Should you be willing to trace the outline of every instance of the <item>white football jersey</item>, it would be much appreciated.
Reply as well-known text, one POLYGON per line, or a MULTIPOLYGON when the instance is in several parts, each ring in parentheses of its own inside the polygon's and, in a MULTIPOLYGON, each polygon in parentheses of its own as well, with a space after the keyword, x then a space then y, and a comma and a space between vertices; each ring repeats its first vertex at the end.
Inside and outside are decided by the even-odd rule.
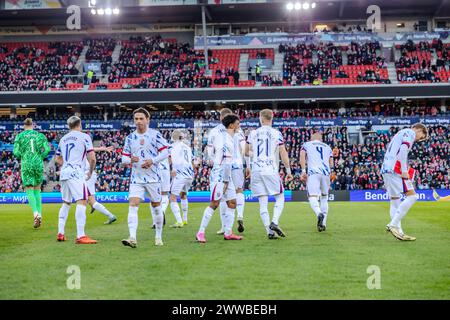
POLYGON ((169 145, 160 132, 153 129, 148 128, 145 134, 139 134, 136 130, 126 138, 123 150, 123 156, 129 157, 134 156, 139 158, 139 161, 132 164, 131 184, 161 182, 160 168, 159 165, 153 165, 147 169, 142 168, 143 163, 147 160, 156 157, 159 152, 169 147, 169 145))
POLYGON ((308 175, 316 174, 320 174, 328 176, 331 174, 331 170, 329 160, 332 156, 332 151, 330 147, 326 144, 317 140, 313 140, 315 141, 310 141, 303 144, 302 149, 306 152, 307 164, 307 171, 308 175))
POLYGON ((208 155, 210 159, 214 159, 214 155, 216 151, 215 141, 217 137, 220 137, 226 130, 225 126, 221 123, 220 124, 210 130, 208 134, 208 140, 207 144, 208 150, 208 155))
POLYGON ((226 164, 231 166, 233 160, 234 142, 234 137, 232 136, 225 130, 220 132, 214 139, 214 145, 215 151, 213 161, 213 166, 210 177, 212 182, 217 182, 230 181, 231 177, 231 169, 228 177, 225 177, 226 172, 225 168, 226 164))
POLYGON ((170 152, 171 156, 172 164, 172 168, 176 171, 177 175, 188 178, 194 178, 194 171, 192 165, 192 149, 187 145, 180 141, 172 143, 172 147, 170 152))
POLYGON ((85 133, 78 131, 71 131, 63 136, 60 141, 56 154, 63 157, 63 164, 60 175, 60 180, 67 180, 73 178, 79 178, 84 176, 85 172, 87 153, 89 152, 93 152, 93 145, 91 137, 85 133))
POLYGON ((395 164, 399 159, 398 155, 401 145, 405 144, 408 148, 408 152, 410 151, 413 145, 416 136, 415 132, 411 129, 404 129, 398 132, 391 140, 391 142, 387 145, 387 149, 385 154, 383 163, 381 173, 394 173, 395 164))
POLYGON ((233 136, 234 140, 234 144, 233 161, 232 168, 235 169, 239 169, 243 168, 243 155, 246 143, 245 136, 242 130, 240 130, 233 136))
POLYGON ((252 147, 251 167, 253 172, 260 172, 264 174, 278 174, 279 166, 279 146, 284 144, 284 139, 280 131, 269 126, 263 126, 251 132, 247 141, 252 147))
POLYGON ((166 159, 165 159, 160 162, 159 163, 159 167, 161 171, 170 171, 170 166, 168 158, 166 159))

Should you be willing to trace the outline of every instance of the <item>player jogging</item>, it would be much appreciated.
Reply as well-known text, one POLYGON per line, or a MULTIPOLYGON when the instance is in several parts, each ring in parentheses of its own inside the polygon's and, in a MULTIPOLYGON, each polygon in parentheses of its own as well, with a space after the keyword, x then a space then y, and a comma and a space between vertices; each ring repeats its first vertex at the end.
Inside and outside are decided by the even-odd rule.
POLYGON ((302 170, 301 180, 306 181, 308 198, 310 205, 317 217, 317 228, 319 232, 325 231, 328 213, 328 194, 330 187, 330 180, 331 168, 333 165, 332 150, 328 145, 322 142, 322 133, 318 132, 312 134, 311 140, 303 144, 300 154, 300 163, 302 170))
MULTIPOLYGON (((97 210, 109 218, 104 224, 110 224, 116 221, 118 219, 110 211, 106 209, 104 205, 95 200, 95 194, 97 178, 97 173, 94 171, 90 178, 86 180, 86 184, 88 193, 88 204, 92 206, 91 214, 96 210, 97 210)), ((113 147, 96 147, 93 152, 111 152, 113 149, 113 147)), ((86 158, 86 177, 89 172, 89 163, 86 158)))
POLYGON ((173 143, 170 152, 171 156, 172 170, 171 172, 172 180, 170 191, 170 206, 176 220, 176 223, 170 226, 176 228, 180 228, 187 224, 188 218, 188 203, 187 194, 192 184, 194 177, 194 171, 192 161, 192 148, 182 141, 186 138, 185 137, 181 130, 177 129, 172 132, 172 139, 173 143), (183 217, 181 217, 180 209, 177 202, 178 195, 180 198, 183 217))
POLYGON ((201 243, 206 243, 205 232, 214 212, 223 200, 227 206, 225 213, 222 217, 224 228, 224 240, 242 240, 241 236, 233 235, 232 228, 234 221, 234 213, 236 206, 236 190, 231 177, 231 168, 233 156, 234 145, 234 141, 233 137, 236 131, 239 127, 239 119, 237 115, 229 114, 221 121, 226 130, 216 137, 214 144, 215 148, 214 161, 214 165, 210 175, 210 180, 211 200, 209 206, 205 209, 199 230, 196 236, 196 240, 201 243))
POLYGON ((269 239, 276 239, 277 235, 285 238, 285 234, 279 226, 279 220, 283 210, 285 201, 283 183, 279 174, 279 157, 280 157, 286 169, 286 181, 292 180, 291 170, 288 155, 281 132, 273 128, 272 129, 273 113, 271 109, 265 109, 260 112, 260 117, 261 127, 251 132, 248 138, 245 153, 246 156, 251 156, 251 186, 252 194, 258 198, 260 206, 260 214, 269 239), (268 210, 268 196, 274 196, 276 201, 275 204, 272 222, 270 224, 270 216, 268 210))
POLYGON ((64 229, 72 200, 76 201, 76 211, 75 215, 77 228, 77 235, 76 244, 94 244, 98 242, 89 238, 85 233, 86 213, 86 209, 88 193, 86 181, 90 179, 94 171, 96 162, 94 150, 91 137, 82 131, 81 119, 76 116, 72 116, 66 121, 71 131, 61 138, 56 155, 56 163, 61 166, 60 177, 61 190, 63 203, 59 212, 59 220, 57 241, 67 241, 64 229), (86 175, 85 170, 86 156, 89 164, 89 168, 86 175))
POLYGON ((126 138, 122 156, 122 164, 132 164, 131 181, 129 191, 129 210, 128 215, 129 239, 122 239, 122 244, 134 248, 137 246, 136 236, 138 224, 138 210, 140 202, 145 200, 145 193, 149 195, 151 205, 154 209, 155 235, 155 246, 163 246, 162 236, 163 220, 163 215, 161 205, 161 178, 159 166, 160 162, 169 156, 168 143, 162 136, 160 132, 149 128, 150 116, 149 112, 142 108, 138 108, 133 113, 134 122, 137 129, 126 138))
POLYGON ((41 185, 43 180, 44 168, 43 161, 50 151, 50 147, 47 139, 44 134, 38 132, 33 129, 33 122, 31 118, 27 118, 24 122, 24 130, 16 136, 14 143, 13 154, 21 161, 21 174, 22 184, 28 198, 28 202, 32 209, 34 217, 34 228, 39 228, 42 222, 42 210, 41 185))
POLYGON ((390 214, 391 220, 386 229, 397 239, 405 241, 413 241, 417 238, 404 234, 401 225, 401 221, 416 201, 417 199, 413 184, 414 170, 408 167, 408 154, 412 148, 414 142, 425 141, 428 137, 428 131, 425 125, 418 123, 413 125, 410 129, 404 129, 399 131, 391 140, 387 147, 381 171, 386 190, 390 198, 390 214), (403 202, 399 199, 402 193, 406 196, 403 202))

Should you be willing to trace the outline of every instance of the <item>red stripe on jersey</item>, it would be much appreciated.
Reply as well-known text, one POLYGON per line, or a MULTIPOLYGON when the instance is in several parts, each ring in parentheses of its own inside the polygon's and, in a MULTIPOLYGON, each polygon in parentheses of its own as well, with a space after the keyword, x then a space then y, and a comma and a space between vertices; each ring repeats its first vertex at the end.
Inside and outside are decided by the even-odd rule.
POLYGON ((132 155, 127 153, 122 153, 123 156, 129 157, 132 155))
POLYGON ((157 151, 160 152, 168 148, 168 146, 165 146, 161 148, 157 151))
POLYGON ((402 144, 404 144, 408 146, 409 149, 410 147, 410 143, 406 141, 403 141, 402 144))

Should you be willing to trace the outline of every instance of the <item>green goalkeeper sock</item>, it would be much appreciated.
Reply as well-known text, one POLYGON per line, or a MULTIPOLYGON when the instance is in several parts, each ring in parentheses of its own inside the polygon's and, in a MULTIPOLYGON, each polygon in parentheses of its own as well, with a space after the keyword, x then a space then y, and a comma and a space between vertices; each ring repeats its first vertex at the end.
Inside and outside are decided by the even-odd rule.
POLYGON ((30 188, 26 190, 26 193, 28 198, 28 202, 31 207, 33 211, 33 214, 37 212, 38 211, 37 208, 36 200, 35 196, 34 189, 30 188))
POLYGON ((34 195, 36 200, 36 204, 37 210, 39 214, 39 216, 42 216, 42 203, 41 190, 39 189, 34 189, 34 195))

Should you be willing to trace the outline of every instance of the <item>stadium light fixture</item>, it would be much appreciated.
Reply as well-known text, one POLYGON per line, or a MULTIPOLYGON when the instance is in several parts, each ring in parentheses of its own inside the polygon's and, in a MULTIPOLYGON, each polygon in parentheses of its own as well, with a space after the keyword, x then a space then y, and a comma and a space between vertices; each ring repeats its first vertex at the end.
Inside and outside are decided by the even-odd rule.
POLYGON ((302 6, 301 3, 297 2, 296 4, 295 2, 295 10, 301 10, 302 6))
POLYGON ((113 11, 114 16, 115 15, 119 15, 120 11, 119 8, 114 8, 113 11))
POLYGON ((92 8, 94 9, 91 9, 91 13, 92 15, 96 15, 97 11, 96 13, 96 9, 92 8))
POLYGON ((310 4, 308 2, 304 2, 306 3, 303 3, 303 8, 304 10, 308 10, 310 8, 310 4))
POLYGON ((88 6, 91 7, 95 7, 96 5, 96 0, 89 0, 88 6))
POLYGON ((111 15, 112 13, 112 9, 110 8, 106 8, 105 11, 106 16, 107 15, 111 15))
POLYGON ((292 2, 288 2, 290 3, 287 3, 286 7, 288 11, 292 11, 294 8, 294 4, 292 2))
POLYGON ((105 10, 103 8, 99 8, 97 11, 98 15, 104 15, 105 14, 105 10))
POLYGON ((311 5, 311 8, 314 9, 316 8, 316 4, 314 1, 311 5))

